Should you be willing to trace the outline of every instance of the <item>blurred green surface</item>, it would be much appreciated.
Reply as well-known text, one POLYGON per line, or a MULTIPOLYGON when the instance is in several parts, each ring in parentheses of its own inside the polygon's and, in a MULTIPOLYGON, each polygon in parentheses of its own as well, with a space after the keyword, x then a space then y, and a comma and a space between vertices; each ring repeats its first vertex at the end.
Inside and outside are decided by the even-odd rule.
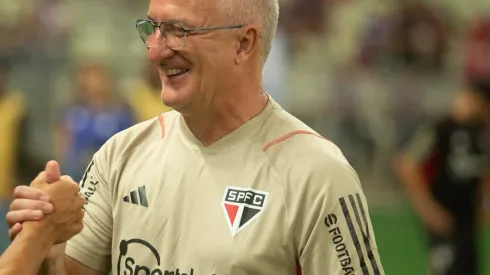
MULTIPOLYGON (((387 275, 425 275, 427 253, 425 247, 425 237, 421 229, 417 219, 408 208, 398 208, 396 209, 384 209, 380 210, 372 209, 371 214, 374 228, 383 266, 387 275)), ((489 255, 490 249, 490 227, 487 225, 482 231, 480 244, 482 251, 481 256, 482 274, 490 274, 490 262, 484 260, 485 255, 489 255)), ((5 223, 0 226, 0 251, 4 251, 8 244, 7 231, 5 223)), ((0 209, 0 214, 5 217, 6 207, 0 209)))
MULTIPOLYGON (((372 211, 372 219, 379 251, 386 275, 426 275, 427 260, 426 239, 425 235, 416 216, 408 208, 391 211, 372 211)), ((480 254, 481 274, 490 274, 490 263, 484 259, 490 253, 490 228, 487 224, 481 231, 480 236, 480 254)))

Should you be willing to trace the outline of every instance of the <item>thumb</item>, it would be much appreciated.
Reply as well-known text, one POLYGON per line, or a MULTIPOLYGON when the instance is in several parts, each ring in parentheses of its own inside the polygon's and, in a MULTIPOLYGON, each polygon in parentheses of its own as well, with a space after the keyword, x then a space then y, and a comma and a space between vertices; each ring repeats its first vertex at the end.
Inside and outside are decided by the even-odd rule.
POLYGON ((53 183, 60 180, 61 176, 60 166, 58 162, 56 161, 49 161, 46 166, 45 171, 45 178, 46 182, 51 183, 53 183))

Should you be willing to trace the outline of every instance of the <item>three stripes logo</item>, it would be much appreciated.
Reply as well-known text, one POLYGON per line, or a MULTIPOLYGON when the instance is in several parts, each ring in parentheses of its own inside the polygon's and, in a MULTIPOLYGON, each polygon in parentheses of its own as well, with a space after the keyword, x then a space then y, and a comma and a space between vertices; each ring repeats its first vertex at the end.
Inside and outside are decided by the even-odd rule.
MULTIPOLYGON (((351 238, 353 242, 363 275, 381 275, 376 257, 373 252, 373 241, 370 235, 368 221, 364 207, 359 193, 340 198, 339 201, 349 232, 351 238), (367 258, 366 260, 365 254, 367 254, 367 258)), ((329 228, 329 232, 332 237, 332 240, 338 253, 338 257, 345 274, 354 274, 354 271, 351 260, 354 255, 350 255, 344 242, 341 230, 337 225, 339 218, 334 214, 330 214, 325 217, 324 224, 329 228)))
POLYGON ((129 196, 125 196, 123 199, 124 202, 131 203, 137 205, 143 206, 144 207, 148 207, 148 204, 146 192, 146 188, 145 186, 141 186, 136 190, 132 191, 129 196))

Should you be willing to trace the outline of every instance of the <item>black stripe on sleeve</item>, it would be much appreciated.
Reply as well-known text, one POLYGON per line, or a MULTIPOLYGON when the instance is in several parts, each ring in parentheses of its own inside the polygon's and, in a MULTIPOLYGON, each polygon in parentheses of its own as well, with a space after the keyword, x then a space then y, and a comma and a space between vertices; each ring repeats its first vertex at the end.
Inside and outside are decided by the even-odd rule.
POLYGON ((359 213, 358 207, 354 199, 353 195, 349 195, 349 200, 354 211, 355 217, 361 233, 364 244, 367 254, 375 275, 380 275, 379 269, 374 255, 372 249, 370 239, 369 228, 362 203, 361 203, 359 194, 356 194, 358 199, 358 204, 362 214, 363 215, 364 225, 362 224, 359 213))
POLYGON ((363 275, 369 275, 369 273, 368 268, 364 259, 364 255, 361 248, 361 245, 357 236, 349 211, 348 207, 345 201, 345 197, 344 199, 343 197, 339 199, 340 204, 349 229, 350 234, 358 255, 363 275))

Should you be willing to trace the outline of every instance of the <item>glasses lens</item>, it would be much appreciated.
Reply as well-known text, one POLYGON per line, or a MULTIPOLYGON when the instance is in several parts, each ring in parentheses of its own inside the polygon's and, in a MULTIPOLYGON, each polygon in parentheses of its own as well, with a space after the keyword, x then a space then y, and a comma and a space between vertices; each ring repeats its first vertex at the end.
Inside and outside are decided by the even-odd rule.
POLYGON ((138 20, 136 26, 139 33, 141 39, 142 39, 144 43, 148 37, 154 33, 154 27, 152 23, 148 21, 144 20, 138 20))
POLYGON ((185 30, 183 26, 177 23, 165 23, 161 25, 161 32, 164 39, 168 47, 174 50, 178 50, 182 49, 185 45, 185 30))

